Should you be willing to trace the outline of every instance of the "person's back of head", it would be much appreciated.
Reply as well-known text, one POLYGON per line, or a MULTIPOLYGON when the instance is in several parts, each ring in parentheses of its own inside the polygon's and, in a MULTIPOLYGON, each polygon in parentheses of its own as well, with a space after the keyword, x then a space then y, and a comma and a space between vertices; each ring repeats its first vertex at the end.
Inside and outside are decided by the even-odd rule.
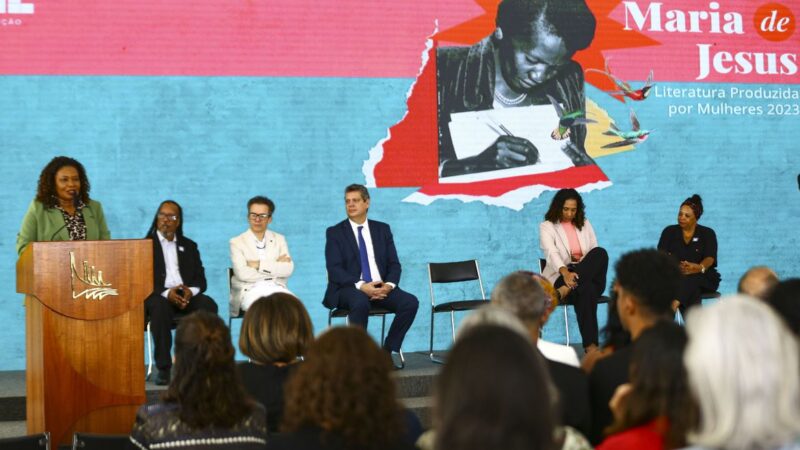
POLYGON ((779 281, 777 274, 771 269, 765 266, 755 266, 746 271, 740 279, 737 288, 737 293, 749 295, 756 298, 765 299, 767 295, 779 281))
POLYGON ((299 299, 288 293, 279 292, 260 299, 253 303, 245 314, 240 334, 239 345, 241 352, 253 361, 263 364, 276 363, 292 363, 305 354, 306 349, 313 339, 313 327, 307 311, 299 299))
POLYGON ((462 336, 470 333, 473 328, 488 325, 493 325, 508 328, 526 339, 530 339, 530 333, 523 323, 511 312, 494 304, 489 304, 475 310, 462 320, 457 330, 456 337, 458 341, 462 336))
POLYGON ((689 393, 687 376, 683 364, 683 357, 687 339, 684 329, 671 321, 659 320, 656 324, 642 332, 633 351, 630 368, 630 381, 631 389, 620 405, 621 414, 607 432, 613 434, 657 420, 666 419, 667 429, 664 437, 666 448, 679 448, 685 446, 685 436, 688 429, 696 424, 696 409, 689 393))
POLYGON ((535 350, 530 341, 516 331, 498 325, 478 325, 463 333, 449 352, 447 362, 435 382, 434 428, 436 432, 436 448, 449 450, 496 449, 513 450, 554 449, 555 407, 557 396, 542 356, 535 350))
POLYGON ((796 336, 800 337, 800 278, 790 278, 775 285, 767 296, 767 301, 773 308, 783 319, 796 336))
POLYGON ((175 342, 175 358, 173 370, 173 378, 163 397, 165 401, 177 403, 180 407, 180 419, 192 428, 219 427, 230 427, 238 423, 252 411, 253 405, 246 395, 237 374, 234 359, 235 353, 228 328, 219 316, 202 310, 190 314, 180 320, 176 331, 175 342))
POLYGON ((663 318, 669 318, 673 315, 672 302, 677 298, 681 280, 681 275, 677 262, 667 254, 654 249, 642 249, 624 254, 615 265, 616 275, 617 305, 619 313, 623 326, 634 334, 632 327, 663 318))
POLYGON ((543 289, 537 279, 537 275, 531 272, 520 271, 509 274, 500 280, 491 293, 491 303, 512 313, 530 329, 538 332, 539 327, 551 301, 551 297, 543 289))
POLYGON ((304 362, 286 384, 283 432, 295 432, 307 427, 316 427, 329 437, 342 440, 346 448, 373 449, 385 449, 397 446, 402 437, 403 426, 401 410, 395 396, 396 388, 391 376, 392 366, 388 354, 382 350, 361 327, 335 327, 325 332, 309 346, 304 362))
POLYGON ((797 340, 778 316, 767 304, 740 296, 729 296, 710 306, 695 309, 687 318, 686 327, 689 340, 684 360, 692 392, 699 406, 700 420, 697 429, 689 434, 689 442, 706 447, 733 450, 777 448, 800 437, 800 351, 797 340))

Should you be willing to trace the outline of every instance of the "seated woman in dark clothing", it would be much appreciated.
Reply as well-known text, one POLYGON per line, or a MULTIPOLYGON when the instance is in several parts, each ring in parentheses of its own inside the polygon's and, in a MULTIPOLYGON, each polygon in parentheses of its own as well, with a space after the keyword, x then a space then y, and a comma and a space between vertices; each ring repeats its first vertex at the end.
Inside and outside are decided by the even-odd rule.
POLYGON ((237 375, 229 329, 217 315, 201 310, 184 317, 177 327, 175 343, 175 357, 172 380, 160 403, 142 406, 138 412, 130 438, 132 444, 139 449, 156 449, 160 448, 181 449, 215 448, 262 449, 266 443, 267 434, 264 408, 248 397, 237 375))
POLYGON ((270 433, 277 432, 282 417, 284 384, 299 360, 305 353, 307 347, 313 339, 313 328, 308 314, 302 303, 295 297, 286 293, 275 293, 254 302, 246 312, 240 333, 239 348, 250 360, 238 366, 244 386, 251 396, 267 409, 267 425, 270 433))
POLYGON ((389 355, 376 344, 361 327, 337 327, 325 332, 309 347, 304 363, 300 365, 286 384, 284 416, 280 434, 271 439, 266 448, 274 450, 289 449, 293 450, 316 449, 400 450, 412 449, 421 431, 418 420, 397 401, 395 382, 391 375, 392 365, 389 355))
POLYGON ((719 285, 721 277, 717 271, 717 240, 714 230, 697 223, 703 213, 703 206, 701 197, 696 194, 682 202, 678 216, 678 224, 668 226, 663 230, 658 245, 658 249, 671 255, 679 261, 683 278, 678 300, 680 309, 684 317, 687 308, 700 304, 702 294, 716 291, 719 285))

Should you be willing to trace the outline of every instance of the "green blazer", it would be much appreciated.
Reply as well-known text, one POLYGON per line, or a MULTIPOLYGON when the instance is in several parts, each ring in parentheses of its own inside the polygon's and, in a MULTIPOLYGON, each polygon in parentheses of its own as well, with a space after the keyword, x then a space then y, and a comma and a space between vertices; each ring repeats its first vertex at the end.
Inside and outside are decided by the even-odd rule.
MULTIPOLYGON (((46 206, 33 199, 24 217, 21 228, 17 236, 16 249, 19 256, 30 242, 45 241, 63 241, 70 240, 68 231, 65 225, 65 221, 60 210, 46 206)), ((110 233, 108 229, 101 204, 91 199, 88 204, 81 210, 86 226, 86 240, 110 240, 110 233)))

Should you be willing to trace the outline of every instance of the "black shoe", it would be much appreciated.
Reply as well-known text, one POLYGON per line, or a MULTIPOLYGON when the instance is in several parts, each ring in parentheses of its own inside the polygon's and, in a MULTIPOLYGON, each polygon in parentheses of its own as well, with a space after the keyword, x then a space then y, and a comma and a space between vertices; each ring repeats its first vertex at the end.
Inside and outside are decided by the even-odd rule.
POLYGON ((164 386, 169 385, 170 381, 170 369, 163 370, 159 369, 155 379, 154 383, 159 386, 164 386))

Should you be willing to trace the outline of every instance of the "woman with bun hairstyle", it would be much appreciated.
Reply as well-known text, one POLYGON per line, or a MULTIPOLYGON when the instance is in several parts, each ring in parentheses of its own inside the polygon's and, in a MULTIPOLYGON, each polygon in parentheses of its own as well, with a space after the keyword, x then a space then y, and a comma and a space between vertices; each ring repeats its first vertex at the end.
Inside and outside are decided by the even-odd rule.
POLYGON ((678 299, 680 311, 685 314, 687 308, 700 304, 702 294, 716 291, 720 282, 720 276, 716 269, 717 263, 717 240, 714 230, 697 223, 703 213, 703 206, 701 197, 695 194, 683 202, 680 207, 678 217, 678 224, 668 226, 663 230, 658 245, 658 249, 671 255, 678 260, 683 277, 678 299))

